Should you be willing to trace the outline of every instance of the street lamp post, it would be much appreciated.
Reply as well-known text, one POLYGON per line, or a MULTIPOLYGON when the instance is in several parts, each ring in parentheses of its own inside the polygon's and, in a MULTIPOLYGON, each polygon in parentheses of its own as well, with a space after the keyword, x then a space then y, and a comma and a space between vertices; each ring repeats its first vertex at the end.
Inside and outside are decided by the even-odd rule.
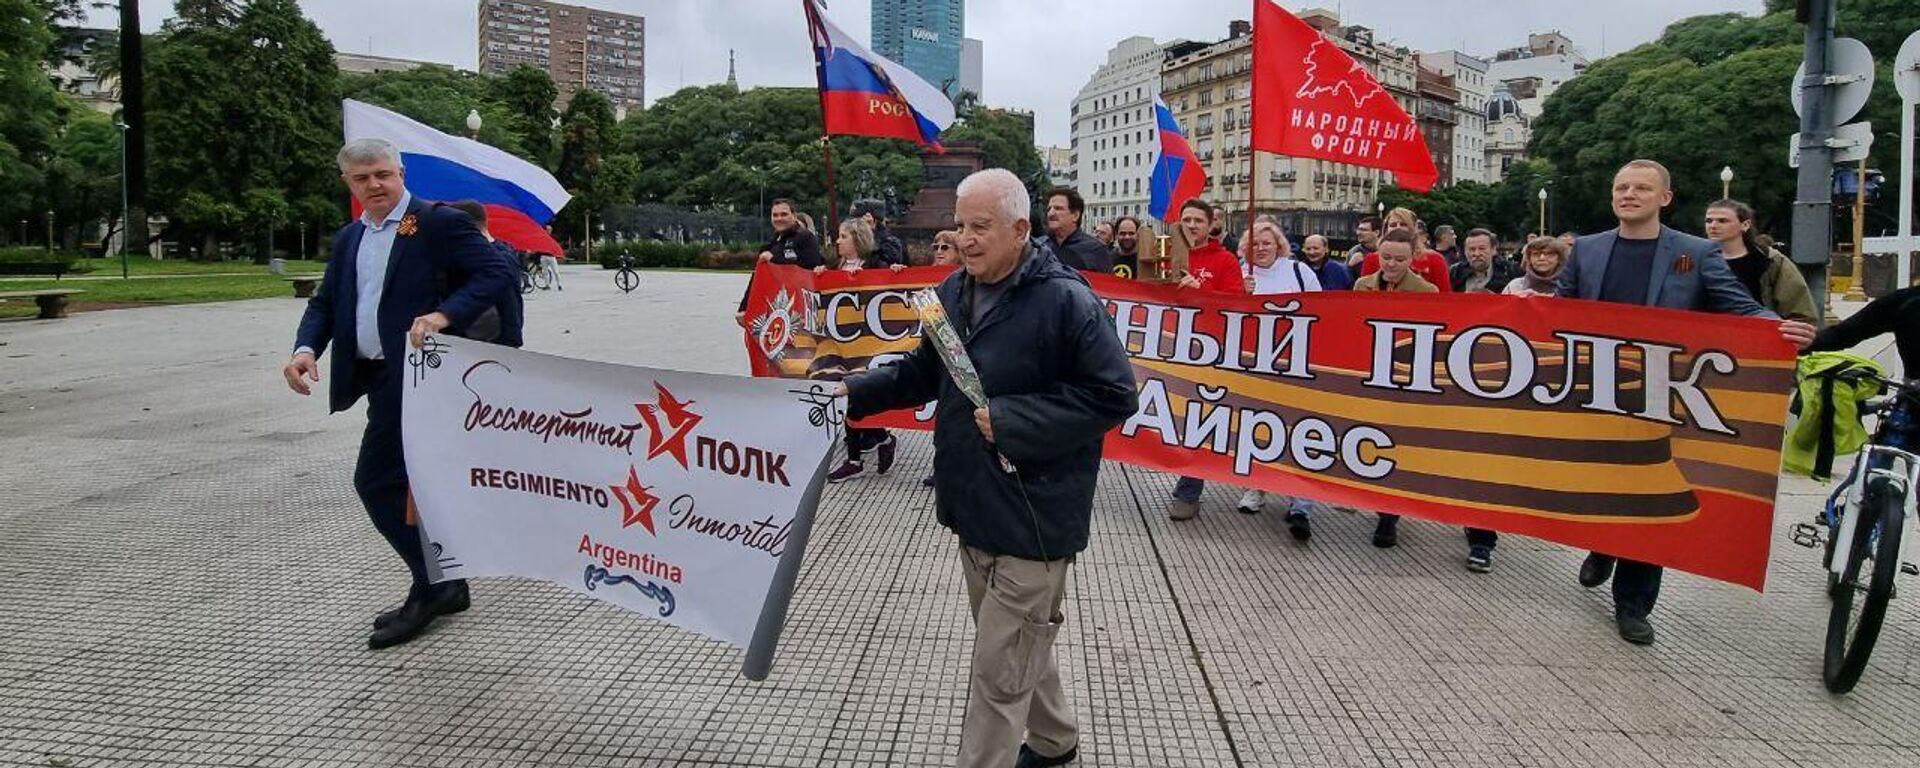
POLYGON ((1724 166, 1720 172, 1719 177, 1723 185, 1723 190, 1722 199, 1730 199, 1730 184, 1734 177, 1734 173, 1730 166, 1724 166))
POLYGON ((115 121, 121 140, 121 184, 123 219, 121 233, 121 255, 123 279, 130 279, 129 257, 131 222, 127 180, 127 137, 128 125, 123 121, 115 121))
POLYGON ((1549 195, 1547 190, 1544 186, 1538 191, 1537 196, 1539 203, 1539 221, 1540 237, 1551 237, 1547 219, 1547 203, 1549 195))
POLYGON ((54 250, 54 239, 55 225, 54 218, 55 212, 50 209, 47 212, 47 251, 50 255, 54 250))
POLYGON ((470 138, 478 141, 478 135, 483 125, 483 120, 477 109, 471 109, 465 120, 465 124, 470 134, 470 138))

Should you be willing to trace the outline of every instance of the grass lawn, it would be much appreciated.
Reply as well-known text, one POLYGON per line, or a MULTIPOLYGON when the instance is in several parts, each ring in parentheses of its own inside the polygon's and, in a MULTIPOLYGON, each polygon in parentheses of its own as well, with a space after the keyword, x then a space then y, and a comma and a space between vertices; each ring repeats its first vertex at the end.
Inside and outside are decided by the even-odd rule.
MULTIPOLYGON (((84 311, 96 305, 181 304, 292 296, 292 288, 285 279, 267 274, 263 268, 257 268, 259 275, 233 276, 180 277, 171 279, 63 281, 44 280, 0 282, 0 292, 52 289, 78 289, 86 292, 70 297, 75 311, 84 311)), ((0 318, 31 316, 38 312, 32 299, 0 301, 0 318)))

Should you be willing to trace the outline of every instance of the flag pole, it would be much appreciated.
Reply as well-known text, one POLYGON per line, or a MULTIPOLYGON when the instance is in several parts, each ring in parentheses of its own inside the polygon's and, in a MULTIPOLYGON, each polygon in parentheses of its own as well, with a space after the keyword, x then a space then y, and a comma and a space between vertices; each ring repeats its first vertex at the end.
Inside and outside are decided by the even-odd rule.
POLYGON ((824 27, 820 22, 814 0, 801 0, 807 19, 816 62, 816 75, 822 122, 822 136, 820 141, 824 163, 826 194, 827 233, 837 233, 837 199, 830 134, 826 130, 827 113, 824 62, 820 57, 820 45, 830 44, 824 33, 824 27))
MULTIPOLYGON (((1247 157, 1249 164, 1249 172, 1247 181, 1248 199, 1246 230, 1250 236, 1254 222, 1254 211, 1256 202, 1257 166, 1258 150, 1253 147, 1251 140, 1252 120, 1259 118, 1252 107, 1253 95, 1252 79, 1258 71, 1257 61, 1260 55, 1259 46, 1250 43, 1253 65, 1248 86, 1249 110, 1250 120, 1245 127, 1249 134, 1247 145, 1247 157)), ((1253 21, 1257 22, 1259 9, 1258 4, 1269 0, 1252 0, 1253 21)))

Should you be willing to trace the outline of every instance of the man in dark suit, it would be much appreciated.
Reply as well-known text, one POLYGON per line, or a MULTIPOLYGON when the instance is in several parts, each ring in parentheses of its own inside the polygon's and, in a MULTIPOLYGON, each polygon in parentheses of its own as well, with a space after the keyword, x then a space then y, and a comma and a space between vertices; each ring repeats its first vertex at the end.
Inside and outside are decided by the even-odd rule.
MULTIPOLYGON (((1618 228, 1577 239, 1569 263, 1560 275, 1559 296, 1675 309, 1778 318, 1753 300, 1729 268, 1717 243, 1665 227, 1660 220, 1661 211, 1674 201, 1669 171, 1656 161, 1640 159, 1629 162, 1617 172, 1612 192, 1612 208, 1619 222, 1618 228)), ((1594 588, 1612 578, 1617 627, 1623 640, 1636 644, 1652 644, 1656 635, 1648 619, 1657 599, 1663 572, 1660 566, 1594 553, 1589 554, 1578 573, 1581 585, 1594 588)), ((1804 323, 1784 320, 1779 326, 1782 337, 1803 349, 1813 341, 1814 328, 1804 323)))
POLYGON ((400 644, 420 635, 437 616, 464 610, 468 604, 467 586, 461 580, 430 586, 419 531, 407 522, 408 486, 401 432, 401 384, 409 345, 418 348, 430 333, 462 331, 515 293, 515 276, 466 214, 413 198, 406 189, 399 150, 384 140, 364 139, 349 143, 338 155, 342 176, 366 212, 336 235, 322 285, 310 300, 297 332, 296 350, 282 372, 290 388, 304 396, 321 377, 317 357, 331 345, 335 353, 329 383, 330 412, 345 411, 363 395, 368 399, 368 422, 359 452, 353 484, 375 526, 408 567, 412 584, 402 605, 377 617, 368 644, 372 650, 400 644))

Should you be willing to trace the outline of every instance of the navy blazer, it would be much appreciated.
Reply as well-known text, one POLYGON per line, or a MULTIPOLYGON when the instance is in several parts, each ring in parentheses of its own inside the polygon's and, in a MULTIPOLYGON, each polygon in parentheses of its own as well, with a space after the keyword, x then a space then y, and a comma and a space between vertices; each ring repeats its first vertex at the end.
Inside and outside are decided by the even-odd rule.
MULTIPOLYGON (((463 329, 487 309, 503 304, 517 292, 517 277, 468 216, 451 207, 437 206, 416 196, 411 199, 406 215, 415 218, 418 230, 410 236, 396 236, 387 265, 385 286, 376 318, 384 360, 393 370, 388 385, 397 388, 409 349, 406 336, 416 318, 438 311, 450 318, 450 330, 463 329), (451 295, 441 296, 439 276, 445 274, 451 295)), ((356 219, 336 233, 322 283, 308 303, 297 333, 296 347, 309 347, 319 356, 331 345, 334 351, 329 384, 330 411, 337 412, 351 407, 363 394, 353 374, 358 354, 355 308, 358 296, 357 253, 366 225, 356 219)))
MULTIPOLYGON (((1674 309, 1777 318, 1775 314, 1757 303, 1740 283, 1725 260, 1720 245, 1713 241, 1683 233, 1662 225, 1646 296, 1639 304, 1674 309), (1678 270, 1679 258, 1688 255, 1692 269, 1678 270)), ((1559 277, 1559 296, 1598 300, 1619 233, 1617 229, 1577 238, 1568 264, 1559 277)))

